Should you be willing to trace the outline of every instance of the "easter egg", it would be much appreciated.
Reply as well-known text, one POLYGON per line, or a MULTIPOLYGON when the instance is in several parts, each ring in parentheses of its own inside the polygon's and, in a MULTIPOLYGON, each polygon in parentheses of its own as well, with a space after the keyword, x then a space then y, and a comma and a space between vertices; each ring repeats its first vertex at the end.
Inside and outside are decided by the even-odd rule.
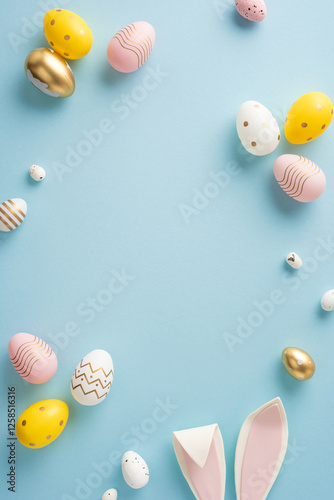
POLYGON ((331 122, 333 117, 333 103, 327 95, 319 92, 310 92, 300 97, 291 107, 287 115, 284 129, 287 140, 293 144, 302 144, 310 142, 320 136, 327 129, 331 122))
POLYGON ((303 350, 295 347, 288 347, 283 350, 282 355, 282 361, 285 368, 288 373, 294 378, 300 381, 308 380, 314 375, 315 371, 315 364, 313 360, 309 354, 303 350))
POLYGON ((331 289, 324 294, 321 300, 321 305, 322 309, 329 312, 334 310, 334 290, 332 289, 331 289))
POLYGON ((59 54, 55 53, 53 49, 45 48, 38 48, 29 53, 25 61, 25 71, 29 80, 33 85, 44 93, 52 97, 67 97, 73 94, 75 87, 75 80, 71 69, 68 64, 59 54))
POLYGON ((11 361, 17 373, 23 377, 28 382, 35 384, 41 384, 46 382, 52 378, 56 372, 58 364, 56 355, 48 344, 36 336, 26 333, 17 333, 10 339, 8 348, 11 361))
POLYGON ((272 153, 278 146, 280 139, 280 130, 276 120, 271 112, 264 106, 256 101, 251 100, 243 103, 240 107, 237 114, 237 132, 240 140, 244 148, 250 153, 257 156, 263 156, 272 153))
POLYGON ((302 261, 302 259, 294 252, 292 252, 288 254, 286 258, 286 261, 292 268, 297 269, 301 268, 303 264, 302 261))
POLYGON ((117 32, 110 41, 107 50, 107 54, 108 60, 111 66, 118 71, 125 73, 133 72, 142 66, 151 54, 155 41, 155 31, 152 25, 146 22, 143 21, 130 24, 117 32))
POLYGON ((36 181, 40 181, 44 179, 46 174, 45 170, 41 167, 37 165, 32 165, 29 170, 29 173, 32 179, 33 179, 36 181))
POLYGON ((102 496, 102 500, 117 500, 117 498, 118 494, 116 489, 108 489, 102 496))
POLYGON ((122 473, 125 481, 131 488, 135 489, 139 489, 144 487, 148 483, 149 479, 149 470, 147 465, 143 458, 138 454, 133 451, 128 451, 123 455, 122 462, 122 473))
POLYGON ((45 447, 51 443, 61 434, 65 427, 68 419, 68 407, 64 402, 54 399, 48 399, 36 403, 27 408, 19 417, 16 423, 16 435, 20 443, 28 448, 35 449, 45 447))
POLYGON ((83 358, 77 366, 73 374, 71 381, 71 391, 73 398, 82 405, 91 406, 101 403, 106 397, 110 390, 113 380, 114 371, 112 359, 107 351, 98 349, 90 352, 83 358))
POLYGON ((265 2, 262 0, 235 0, 235 4, 236 8, 240 15, 249 20, 255 22, 259 22, 263 20, 266 16, 267 12, 265 2))
POLYGON ((326 179, 322 170, 313 162, 301 156, 289 154, 286 154, 278 157, 274 164, 274 174, 277 181, 281 188, 291 197, 300 202, 310 202, 316 200, 324 192, 326 185, 326 179))
POLYGON ((15 229, 20 226, 24 219, 26 215, 27 211, 27 205, 25 201, 17 198, 7 200, 0 205, 0 231, 7 232, 11 231, 15 229))
POLYGON ((48 42, 57 53, 69 59, 78 59, 88 54, 92 46, 93 40, 92 32, 86 22, 79 16, 73 12, 63 9, 51 9, 45 15, 43 21, 43 26, 45 35, 48 42))

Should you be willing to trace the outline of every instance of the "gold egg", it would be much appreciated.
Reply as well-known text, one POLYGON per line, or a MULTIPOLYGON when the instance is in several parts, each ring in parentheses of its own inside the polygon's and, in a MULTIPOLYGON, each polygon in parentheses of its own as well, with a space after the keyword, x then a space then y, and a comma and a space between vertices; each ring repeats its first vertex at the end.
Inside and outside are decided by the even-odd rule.
POLYGON ((58 54, 51 49, 47 48, 39 48, 30 52, 25 61, 25 72, 30 82, 37 88, 47 95, 54 97, 67 97, 73 94, 75 87, 75 80, 71 69, 67 62, 58 54))
POLYGON ((282 361, 285 368, 288 373, 294 378, 300 381, 304 381, 310 379, 314 375, 315 371, 315 364, 313 360, 309 354, 303 350, 295 347, 288 347, 283 350, 282 355, 282 361))

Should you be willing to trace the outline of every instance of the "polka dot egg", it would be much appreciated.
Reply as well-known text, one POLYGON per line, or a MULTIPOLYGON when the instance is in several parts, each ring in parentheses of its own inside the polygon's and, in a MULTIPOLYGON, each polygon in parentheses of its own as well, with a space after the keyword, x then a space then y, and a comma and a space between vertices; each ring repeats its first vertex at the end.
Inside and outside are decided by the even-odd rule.
POLYGON ((263 156, 272 153, 278 146, 280 139, 280 130, 276 120, 271 112, 264 106, 258 102, 250 100, 243 103, 240 107, 237 114, 237 132, 240 140, 244 148, 250 153, 257 156, 263 156))
POLYGON ((333 103, 327 95, 319 92, 310 92, 300 97, 291 107, 287 115, 284 129, 287 140, 293 144, 302 144, 310 142, 319 137, 322 133, 326 131, 332 120, 333 116, 333 103))
POLYGON ((69 59, 79 59, 86 55, 91 50, 93 39, 92 33, 86 22, 78 15, 70 11, 62 9, 52 9, 45 14, 43 21, 44 32, 47 40, 54 50, 59 54, 69 59))
POLYGON ((299 348, 293 347, 288 347, 283 350, 282 355, 282 359, 283 365, 286 370, 291 376, 297 380, 302 381, 308 380, 314 375, 315 371, 315 364, 312 358, 308 353, 303 350, 299 348))
POLYGON ((65 427, 68 419, 68 407, 64 402, 54 399, 39 401, 27 408, 18 418, 16 424, 16 435, 20 443, 26 447, 33 449, 45 447, 51 443, 61 434, 65 427))

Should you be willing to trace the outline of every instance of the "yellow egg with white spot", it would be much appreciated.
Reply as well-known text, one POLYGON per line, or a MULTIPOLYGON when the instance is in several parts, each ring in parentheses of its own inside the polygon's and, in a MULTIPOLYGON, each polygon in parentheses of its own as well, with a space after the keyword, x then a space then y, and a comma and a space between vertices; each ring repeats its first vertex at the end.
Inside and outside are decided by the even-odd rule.
POLYGON ((35 449, 45 447, 51 443, 61 434, 65 427, 67 422, 69 413, 67 405, 62 401, 54 399, 49 399, 38 402, 30 406, 20 415, 16 423, 16 435, 20 443, 28 448, 35 449))
POLYGON ((322 133, 326 131, 333 118, 333 104, 330 98, 325 94, 318 92, 310 92, 300 97, 291 107, 287 115, 284 129, 287 140, 293 144, 302 144, 310 142, 319 137, 322 133))
POLYGON ((282 359, 283 365, 286 370, 291 376, 297 380, 302 381, 308 380, 314 375, 315 371, 315 364, 311 356, 305 351, 299 348, 293 347, 288 347, 283 350, 282 355, 282 359))
POLYGON ((73 12, 63 9, 52 9, 45 14, 43 21, 43 26, 45 35, 48 42, 55 51, 62 56, 71 59, 79 59, 86 55, 92 47, 93 39, 92 33, 87 23, 79 16, 73 12))

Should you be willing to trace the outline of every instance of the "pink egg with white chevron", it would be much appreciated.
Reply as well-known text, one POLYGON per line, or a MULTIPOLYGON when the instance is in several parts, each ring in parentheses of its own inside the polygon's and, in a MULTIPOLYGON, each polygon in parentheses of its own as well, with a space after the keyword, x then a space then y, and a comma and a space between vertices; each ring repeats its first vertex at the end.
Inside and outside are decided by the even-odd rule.
POLYGON ((92 351, 85 356, 76 367, 71 380, 71 391, 72 395, 77 402, 86 406, 92 406, 101 403, 106 397, 110 390, 113 381, 114 373, 113 360, 107 351, 99 349, 92 351))
POLYGON ((46 382, 52 378, 56 372, 58 364, 56 355, 48 344, 36 336, 26 333, 18 333, 11 338, 8 347, 10 360, 18 374, 27 381, 34 384, 41 384, 46 382))
POLYGON ((132 23, 121 29, 115 34, 109 43, 107 50, 107 55, 110 65, 119 72, 128 73, 135 71, 143 65, 150 55, 153 49, 155 41, 155 31, 152 25, 143 21, 132 23))
POLYGON ((292 198, 300 202, 310 202, 315 200, 321 196, 325 189, 326 185, 326 179, 323 172, 314 162, 299 155, 287 154, 279 156, 274 164, 274 174, 277 181, 281 188, 292 198))

